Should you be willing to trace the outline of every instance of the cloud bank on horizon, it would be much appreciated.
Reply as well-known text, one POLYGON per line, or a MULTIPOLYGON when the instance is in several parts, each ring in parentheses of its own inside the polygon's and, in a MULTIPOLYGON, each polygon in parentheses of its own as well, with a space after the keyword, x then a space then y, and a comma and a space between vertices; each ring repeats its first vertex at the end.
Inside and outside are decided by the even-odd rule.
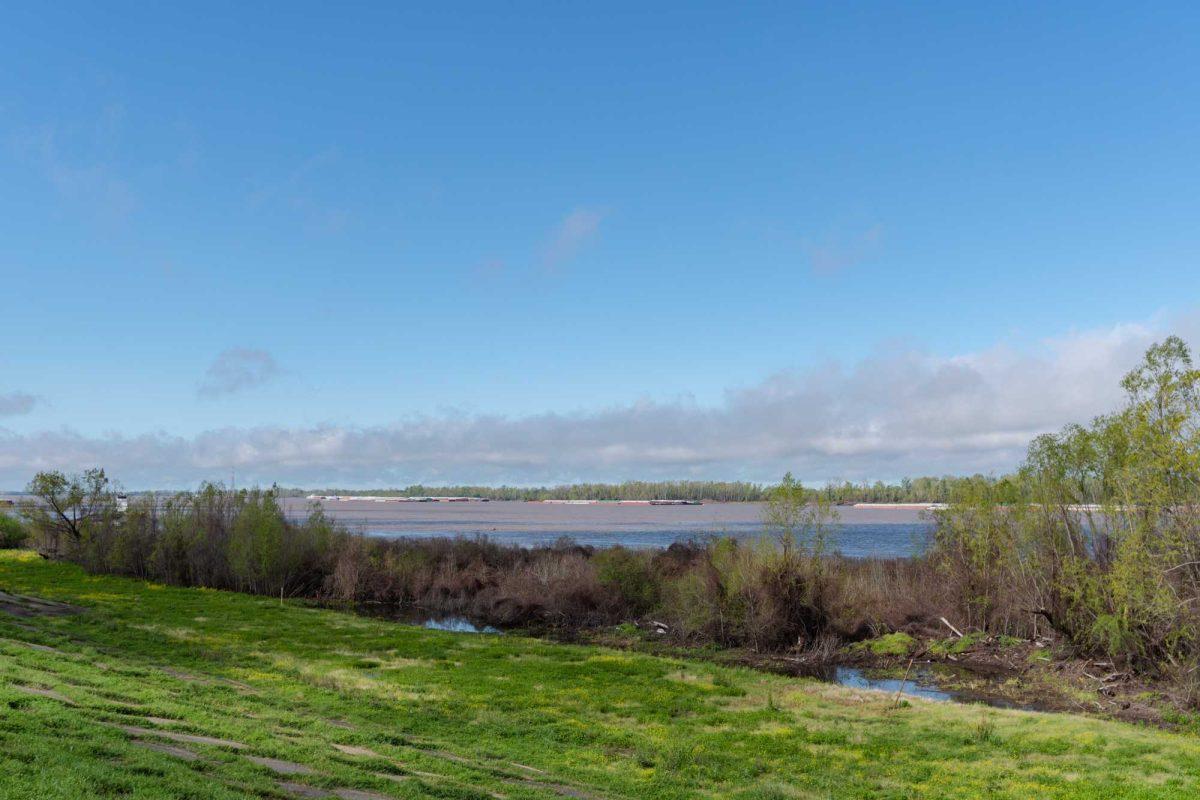
MULTIPOLYGON (((646 401, 576 413, 549 412, 521 417, 451 414, 406 419, 387 426, 228 427, 185 438, 164 432, 86 436, 65 429, 19 434, 0 428, 0 486, 17 489, 38 469, 75 470, 99 464, 130 488, 175 488, 227 477, 235 469, 240 483, 355 487, 428 483, 537 483, 640 478, 773 480, 788 469, 807 481, 892 479, 910 475, 1004 471, 1016 466, 1032 436, 1114 409, 1121 400, 1120 379, 1151 343, 1172 332, 1197 342, 1198 319, 1185 319, 1167 328, 1156 323, 1124 324, 1107 329, 1076 332, 1043 342, 1030 352, 1003 346, 947 357, 900 349, 880 351, 850 367, 832 363, 806 371, 782 371, 750 386, 728 390, 722 403, 707 407, 688 400, 646 401)), ((222 387, 232 391, 246 383, 238 370, 222 387)))

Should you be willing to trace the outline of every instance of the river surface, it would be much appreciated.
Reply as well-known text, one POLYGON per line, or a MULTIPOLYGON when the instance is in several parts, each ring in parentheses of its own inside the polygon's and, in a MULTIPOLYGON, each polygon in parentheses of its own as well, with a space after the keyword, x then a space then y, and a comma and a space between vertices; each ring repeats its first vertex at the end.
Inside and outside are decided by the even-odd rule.
MULTIPOLYGON (((583 545, 606 546, 617 544, 637 548, 664 548, 675 542, 721 535, 747 540, 764 535, 763 503, 707 503, 699 506, 597 505, 567 505, 512 501, 456 503, 383 503, 353 500, 323 502, 327 514, 352 529, 376 536, 424 538, 485 535, 493 541, 527 546, 548 545, 565 536, 583 545)), ((831 526, 833 543, 843 555, 855 557, 902 557, 917 553, 925 546, 933 526, 920 509, 909 507, 844 507, 837 508, 839 520, 831 526)), ((309 502, 302 498, 287 498, 283 502, 290 517, 302 518, 309 502)))

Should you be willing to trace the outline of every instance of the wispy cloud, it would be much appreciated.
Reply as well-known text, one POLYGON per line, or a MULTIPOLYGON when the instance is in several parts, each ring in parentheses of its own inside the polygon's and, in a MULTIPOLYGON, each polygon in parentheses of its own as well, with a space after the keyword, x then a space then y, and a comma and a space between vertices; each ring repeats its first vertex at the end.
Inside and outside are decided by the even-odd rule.
MULTIPOLYGON (((773 479, 789 469, 806 480, 896 478, 904 475, 1004 471, 1017 464, 1032 436, 1113 409, 1120 401, 1119 380, 1151 342, 1173 331, 1200 342, 1200 320, 1190 319, 1167 326, 1149 322, 1068 334, 1023 350, 1002 345, 948 357, 911 350, 884 350, 853 364, 831 364, 804 371, 781 371, 751 386, 729 389, 723 402, 708 407, 688 400, 634 403, 578 413, 544 413, 517 417, 452 413, 407 419, 391 425, 223 428, 186 438, 159 432, 135 436, 86 436, 61 430, 21 435, 0 431, 0 485, 21 485, 37 469, 52 467, 74 469, 101 463, 130 486, 179 486, 220 475, 233 466, 249 480, 306 485, 382 485, 420 481, 516 483, 667 477, 773 479)), ((220 367, 216 372, 221 387, 243 387, 257 382, 262 370, 220 367)), ((220 363, 260 364, 260 358, 230 358, 220 363)))
POLYGON ((265 350, 246 348, 232 348, 221 352, 208 368, 198 387, 198 394, 203 397, 211 398, 234 393, 257 387, 279 376, 282 371, 273 357, 265 350))
POLYGON ((604 212, 589 208, 577 208, 567 215, 555 228, 542 249, 542 267, 548 271, 556 271, 576 257, 582 248, 598 235, 600 226, 604 218, 604 212))
MULTIPOLYGON (((66 202, 76 207, 89 216, 106 223, 119 223, 131 216, 140 204, 131 183, 122 175, 112 158, 82 155, 95 147, 68 148, 62 143, 63 135, 55 125, 23 129, 10 142, 18 158, 40 170, 57 194, 66 202), (69 150, 80 150, 75 155, 69 154, 69 150)), ((107 129, 116 124, 110 121, 100 127, 107 129)), ((114 135, 110 132, 103 135, 106 140, 114 135)))
POLYGON ((878 254, 883 238, 883 226, 876 224, 851 235, 834 237, 808 247, 808 255, 812 271, 818 275, 832 275, 854 267, 874 257, 878 254))
POLYGON ((21 122, 14 121, 6 143, 13 158, 50 185, 63 210, 108 227, 121 228, 146 205, 145 193, 178 188, 179 179, 195 172, 200 154, 200 137, 197 129, 185 119, 165 120, 152 109, 131 109, 101 81, 94 86, 94 98, 80 106, 65 107, 53 117, 21 122), (146 141, 155 141, 155 146, 146 147, 146 141))
POLYGON ((0 417, 21 415, 30 413, 42 401, 38 396, 24 392, 16 391, 7 393, 0 393, 0 417))
POLYGON ((333 168, 342 157, 336 148, 328 148, 305 159, 283 177, 261 182, 248 194, 247 202, 251 209, 258 210, 279 209, 298 216, 303 220, 309 231, 322 234, 334 234, 343 231, 350 219, 350 212, 341 205, 328 201, 319 189, 321 174, 333 168))

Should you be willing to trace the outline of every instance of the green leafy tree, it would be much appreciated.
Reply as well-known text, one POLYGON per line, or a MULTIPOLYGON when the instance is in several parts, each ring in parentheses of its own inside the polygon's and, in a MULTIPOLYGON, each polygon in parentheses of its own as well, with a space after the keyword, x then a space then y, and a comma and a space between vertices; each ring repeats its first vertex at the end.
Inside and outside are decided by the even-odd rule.
POLYGON ((768 490, 763 515, 763 521, 769 533, 784 553, 788 555, 795 553, 800 555, 817 558, 827 553, 830 543, 831 524, 836 521, 837 515, 829 498, 818 493, 811 493, 788 471, 779 484, 768 490))
POLYGON ((956 588, 968 624, 997 632, 1030 633, 1042 619, 1081 651, 1147 669, 1171 669, 1194 675, 1200 662, 1200 374, 1185 343, 1175 336, 1149 348, 1142 363, 1123 378, 1126 402, 1118 412, 1035 439, 1018 474, 958 492, 950 509, 939 514, 934 554, 956 588))
POLYGON ((38 472, 27 486, 27 492, 34 497, 21 503, 21 513, 28 520, 43 553, 50 556, 58 556, 66 549, 80 546, 91 529, 100 524, 110 524, 118 513, 115 494, 103 469, 95 468, 70 477, 59 471, 38 472))
POLYGON ((228 558, 233 573, 244 589, 252 592, 273 594, 280 589, 292 567, 287 561, 285 548, 286 522, 273 493, 254 490, 247 493, 234 521, 228 545, 228 558))

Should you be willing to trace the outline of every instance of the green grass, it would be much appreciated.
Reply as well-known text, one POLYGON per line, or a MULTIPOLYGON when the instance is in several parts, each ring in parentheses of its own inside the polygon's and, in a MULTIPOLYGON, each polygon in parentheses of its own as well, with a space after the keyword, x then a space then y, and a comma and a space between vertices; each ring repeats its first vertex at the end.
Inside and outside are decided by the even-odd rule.
POLYGON ((856 645, 878 656, 904 656, 909 654, 916 644, 916 640, 909 634, 902 632, 895 632, 867 640, 856 645))
POLYGON ((15 618, 0 612, 0 798, 179 798, 294 797, 279 780, 340 791, 344 797, 533 798, 719 798, 963 797, 1192 798, 1200 791, 1200 741, 1190 736, 1088 718, 995 710, 916 700, 896 710, 889 696, 695 662, 515 637, 444 633, 226 592, 172 588, 85 573, 26 554, 0 555, 0 589, 78 604, 87 610, 72 616, 15 618), (154 733, 128 734, 118 725, 215 737, 245 745, 181 744, 199 757, 191 761, 137 744, 157 739, 154 733), (246 756, 272 757, 307 766, 311 774, 279 777, 246 756), (371 754, 343 754, 334 744, 368 748, 371 754), (31 694, 18 686, 56 692, 62 698, 31 694))
POLYGON ((929 648, 930 653, 936 655, 959 655, 964 653, 986 638, 986 635, 980 632, 970 632, 961 637, 952 637, 932 642, 929 648))

